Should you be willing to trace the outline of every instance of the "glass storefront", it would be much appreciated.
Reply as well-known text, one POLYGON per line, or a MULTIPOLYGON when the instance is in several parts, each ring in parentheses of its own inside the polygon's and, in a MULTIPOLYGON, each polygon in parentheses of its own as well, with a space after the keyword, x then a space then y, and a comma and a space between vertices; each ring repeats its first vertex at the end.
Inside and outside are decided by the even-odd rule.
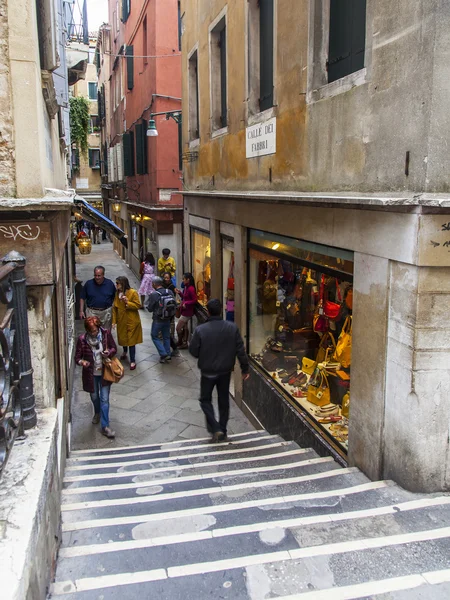
POLYGON ((200 305, 205 306, 211 295, 211 247, 209 234, 195 229, 191 229, 192 273, 195 281, 197 293, 197 298, 200 305))
POLYGON ((286 394, 298 409, 309 416, 316 428, 334 439, 343 451, 347 450, 350 391, 353 279, 353 253, 347 251, 252 230, 249 237, 249 352, 251 357, 286 394))

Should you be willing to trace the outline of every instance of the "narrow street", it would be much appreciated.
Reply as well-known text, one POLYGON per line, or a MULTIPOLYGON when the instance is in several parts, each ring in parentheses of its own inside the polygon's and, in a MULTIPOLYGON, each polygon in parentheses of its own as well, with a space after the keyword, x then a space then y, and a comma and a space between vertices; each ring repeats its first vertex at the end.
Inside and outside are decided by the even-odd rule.
MULTIPOLYGON (((144 343, 137 346, 137 368, 132 373, 129 369, 129 361, 124 361, 125 375, 119 384, 114 384, 111 389, 110 406, 111 426, 117 434, 115 440, 110 440, 102 435, 98 426, 91 424, 93 410, 89 394, 82 391, 81 369, 77 366, 72 406, 72 436, 71 445, 74 450, 87 448, 117 447, 138 444, 150 444, 204 437, 206 433, 204 417, 198 401, 199 391, 199 372, 194 358, 185 350, 181 351, 181 358, 174 358, 170 364, 159 365, 159 357, 150 336, 152 315, 143 309, 139 314, 142 320, 144 343)), ((106 268, 106 276, 114 282, 116 277, 123 275, 128 277, 132 287, 139 290, 139 282, 132 272, 113 250, 111 242, 104 242, 99 245, 93 245, 91 255, 76 254, 77 278, 84 282, 93 277, 94 266, 101 265, 106 268)), ((253 426, 232 401, 229 425, 230 434, 254 431, 253 426)), ((84 332, 83 323, 77 320, 77 334, 84 332)))

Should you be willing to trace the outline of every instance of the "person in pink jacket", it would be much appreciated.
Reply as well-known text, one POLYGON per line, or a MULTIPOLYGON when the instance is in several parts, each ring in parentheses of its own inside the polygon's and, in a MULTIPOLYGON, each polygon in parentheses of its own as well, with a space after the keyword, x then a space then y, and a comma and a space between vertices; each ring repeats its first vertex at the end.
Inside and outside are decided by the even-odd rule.
POLYGON ((184 349, 188 348, 188 343, 190 331, 189 325, 194 314, 194 308, 197 301, 197 297, 194 279, 191 273, 185 273, 183 276, 183 280, 184 286, 183 290, 177 290, 177 292, 181 297, 181 315, 177 324, 178 346, 180 349, 184 349))

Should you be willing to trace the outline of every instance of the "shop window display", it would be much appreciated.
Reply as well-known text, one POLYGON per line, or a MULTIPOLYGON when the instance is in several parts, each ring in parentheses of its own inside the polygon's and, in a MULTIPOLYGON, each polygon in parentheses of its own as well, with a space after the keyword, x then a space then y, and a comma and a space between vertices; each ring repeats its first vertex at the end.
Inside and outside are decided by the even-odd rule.
POLYGON ((250 237, 249 322, 249 349, 251 358, 288 394, 292 401, 302 412, 306 412, 316 427, 334 439, 343 451, 347 450, 349 410, 352 332, 353 266, 351 253, 312 245, 292 240, 297 246, 281 243, 278 238, 264 238, 259 233, 250 237), (327 256, 327 250, 335 256, 327 256))
POLYGON ((202 306, 206 306, 211 294, 211 250, 209 234, 204 233, 197 230, 191 230, 192 254, 192 267, 194 279, 196 284, 197 296, 198 301, 202 306))

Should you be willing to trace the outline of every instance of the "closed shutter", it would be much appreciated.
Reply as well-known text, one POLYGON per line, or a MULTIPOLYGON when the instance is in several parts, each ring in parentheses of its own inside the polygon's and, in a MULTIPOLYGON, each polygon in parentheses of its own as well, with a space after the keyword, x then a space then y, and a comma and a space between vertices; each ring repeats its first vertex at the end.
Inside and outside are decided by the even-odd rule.
POLYGON ((125 176, 132 176, 135 174, 134 167, 134 136, 133 132, 128 132, 123 134, 123 141, 124 163, 124 172, 125 176))
POLYGON ((147 125, 146 121, 142 121, 142 123, 138 123, 135 127, 136 149, 136 170, 138 174, 145 174, 148 172, 147 165, 147 138, 146 133, 147 129, 147 125))
POLYGON ((131 0, 122 0, 122 21, 125 22, 126 22, 129 16, 130 12, 130 10, 131 0))
POLYGON ((122 142, 121 142, 116 145, 117 151, 117 173, 118 181, 123 181, 124 177, 123 170, 124 172, 123 165, 123 155, 122 142))
POLYGON ((108 150, 108 182, 113 182, 114 180, 114 171, 113 152, 113 148, 110 147, 108 150))
POLYGON ((273 85, 274 37, 274 5, 273 0, 259 0, 260 12, 260 98, 259 102, 261 111, 265 110, 273 106, 273 85))
POLYGON ((103 112, 102 101, 101 90, 97 90, 97 94, 98 110, 98 115, 100 122, 103 120, 103 112))
POLYGON ((221 127, 227 127, 227 76, 226 45, 226 28, 224 27, 220 32, 219 45, 220 43, 220 60, 221 99, 221 110, 220 121, 221 127))
POLYGON ((102 166, 103 170, 102 174, 103 176, 107 176, 109 171, 109 161, 107 145, 106 143, 103 144, 102 155, 102 166))
POLYGON ((366 11, 366 0, 330 0, 330 21, 328 67, 328 81, 331 82, 339 79, 364 67, 366 11))
POLYGON ((127 66, 127 86, 128 90, 132 90, 134 86, 134 57, 133 46, 126 46, 126 52, 127 60, 126 58, 127 66))

